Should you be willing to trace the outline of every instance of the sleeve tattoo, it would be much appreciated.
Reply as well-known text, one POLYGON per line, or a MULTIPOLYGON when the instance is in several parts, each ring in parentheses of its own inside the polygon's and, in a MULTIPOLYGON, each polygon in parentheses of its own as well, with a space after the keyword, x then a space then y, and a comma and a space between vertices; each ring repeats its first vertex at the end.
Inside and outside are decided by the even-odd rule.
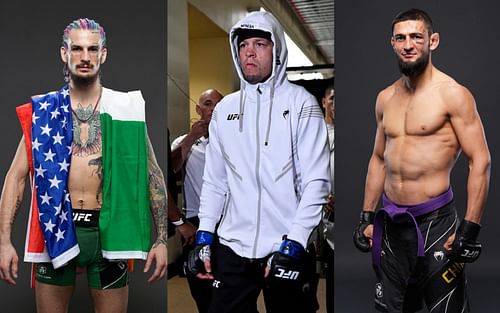
POLYGON ((162 171, 157 162, 152 145, 148 137, 147 139, 148 143, 148 172, 149 178, 150 200, 150 206, 157 233, 157 239, 153 245, 153 248, 161 244, 167 245, 167 227, 168 223, 167 212, 167 202, 166 187, 164 177, 162 171))

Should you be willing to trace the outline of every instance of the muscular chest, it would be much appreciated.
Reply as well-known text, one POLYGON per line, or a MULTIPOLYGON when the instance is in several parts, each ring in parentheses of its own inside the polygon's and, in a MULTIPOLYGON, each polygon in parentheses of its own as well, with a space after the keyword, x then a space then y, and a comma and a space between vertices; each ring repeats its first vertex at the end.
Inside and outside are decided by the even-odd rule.
POLYGON ((399 97, 395 97, 388 102, 383 113, 383 125, 386 135, 393 137, 408 135, 413 136, 424 136, 436 133, 447 122, 448 118, 445 108, 445 104, 438 98, 428 94, 429 95, 416 96, 411 98, 399 97))

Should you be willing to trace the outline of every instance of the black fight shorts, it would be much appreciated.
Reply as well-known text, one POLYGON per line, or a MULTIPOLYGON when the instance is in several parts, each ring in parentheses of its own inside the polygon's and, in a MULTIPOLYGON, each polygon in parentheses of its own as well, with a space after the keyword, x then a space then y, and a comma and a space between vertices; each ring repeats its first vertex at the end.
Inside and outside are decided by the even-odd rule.
POLYGON ((379 311, 391 313, 405 313, 416 312, 422 309, 425 304, 431 313, 447 313, 451 312, 464 313, 469 313, 469 305, 466 290, 466 282, 465 267, 463 263, 455 263, 447 259, 443 245, 455 231, 458 220, 454 200, 443 207, 433 212, 416 218, 418 224, 425 241, 425 257, 417 257, 417 238, 414 224, 410 222, 396 225, 386 218, 382 247, 380 269, 378 275, 378 281, 375 286, 375 306, 379 311))

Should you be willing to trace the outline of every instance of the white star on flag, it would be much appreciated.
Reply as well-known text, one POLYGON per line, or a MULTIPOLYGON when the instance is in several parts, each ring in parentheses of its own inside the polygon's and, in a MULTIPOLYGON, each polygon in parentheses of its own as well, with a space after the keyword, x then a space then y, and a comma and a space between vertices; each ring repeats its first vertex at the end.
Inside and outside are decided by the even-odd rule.
POLYGON ((64 112, 68 113, 70 111, 68 109, 69 105, 61 105, 61 109, 62 108, 64 112))
POLYGON ((59 116, 58 115, 62 114, 57 110, 59 109, 55 109, 55 110, 50 112, 51 116, 51 119, 55 119, 59 116))
POLYGON ((64 88, 61 92, 61 93, 65 99, 69 94, 69 89, 64 88))
POLYGON ((49 219, 49 222, 45 223, 44 224, 46 228, 45 232, 46 231, 50 231, 52 234, 53 230, 53 227, 57 224, 53 224, 51 221, 51 219, 49 219))
POLYGON ((42 135, 46 134, 46 135, 50 136, 50 132, 52 129, 51 127, 50 129, 47 123, 46 126, 42 127, 40 127, 42 131, 41 134, 42 135))
POLYGON ((45 195, 42 195, 40 196, 42 200, 42 204, 41 202, 42 206, 44 203, 49 204, 50 204, 49 201, 49 200, 53 198, 47 194, 49 193, 46 192, 45 195))
POLYGON ((37 178, 39 176, 44 177, 44 172, 48 170, 44 169, 43 170, 41 163, 38 168, 35 168, 37 178))
POLYGON ((65 230, 61 231, 61 229, 59 228, 57 233, 55 234, 57 238, 56 242, 57 242, 61 239, 64 239, 64 236, 65 230))
POLYGON ((45 160, 43 161, 47 161, 49 160, 53 162, 54 162, 53 158, 56 154, 57 153, 53 153, 49 147, 49 151, 47 153, 43 153, 45 156, 45 160))
POLYGON ((62 206, 61 205, 60 203, 58 206, 56 206, 52 207, 56 210, 55 215, 56 216, 60 214, 62 206))
POLYGON ((40 102, 40 110, 47 110, 47 107, 51 104, 47 101, 43 102, 40 102))
POLYGON ((38 142, 38 138, 34 138, 36 139, 32 142, 32 149, 39 151, 39 147, 43 145, 43 144, 38 142))
POLYGON ((56 136, 52 136, 52 137, 54 140, 54 145, 58 143, 62 145, 62 139, 64 139, 64 136, 62 136, 58 133, 60 132, 57 132, 56 136))
POLYGON ((49 179, 49 181, 51 184, 49 188, 56 187, 54 188, 59 189, 59 185, 62 181, 63 180, 58 180, 56 175, 55 174, 53 179, 49 179))
POLYGON ((63 162, 58 162, 58 165, 61 167, 60 172, 63 171, 64 171, 68 172, 68 168, 70 164, 66 162, 66 159, 64 159, 63 162))
POLYGON ((62 126, 61 126, 63 129, 67 127, 67 120, 65 116, 64 118, 61 122, 62 126))
MULTIPOLYGON (((26 116, 28 126, 32 125, 31 134, 32 151, 33 163, 33 185, 36 185, 36 200, 38 207, 39 222, 45 243, 45 249, 52 259, 60 258, 62 263, 66 263, 71 256, 67 253, 74 250, 77 244, 75 229, 72 222, 71 207, 68 185, 70 167, 73 131, 72 124, 72 113, 68 88, 66 86, 56 92, 52 92, 32 99, 32 109, 31 114, 26 116)), ((43 242, 39 241, 42 247, 43 242)))
POLYGON ((40 118, 41 117, 36 116, 35 113, 36 112, 33 112, 32 117, 32 123, 35 124, 36 124, 36 120, 40 118))
POLYGON ((60 216, 58 217, 61 219, 61 223, 63 223, 63 222, 68 220, 67 217, 67 213, 69 212, 65 211, 62 211, 60 216))

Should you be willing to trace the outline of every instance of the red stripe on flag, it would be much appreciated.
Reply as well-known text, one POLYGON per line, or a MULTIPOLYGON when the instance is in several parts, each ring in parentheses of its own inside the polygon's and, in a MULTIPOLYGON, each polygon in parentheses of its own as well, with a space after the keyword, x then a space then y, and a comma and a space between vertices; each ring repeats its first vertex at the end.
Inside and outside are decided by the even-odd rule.
MULTIPOLYGON (((36 187, 33 185, 32 196, 32 204, 29 229, 30 228, 27 252, 38 253, 43 253, 45 245, 38 215, 39 214, 36 197, 36 187)), ((32 103, 26 103, 26 104, 16 107, 16 111, 19 119, 24 137, 31 176, 32 178, 34 174, 34 170, 32 152, 32 138, 31 134, 32 128, 32 103)))

